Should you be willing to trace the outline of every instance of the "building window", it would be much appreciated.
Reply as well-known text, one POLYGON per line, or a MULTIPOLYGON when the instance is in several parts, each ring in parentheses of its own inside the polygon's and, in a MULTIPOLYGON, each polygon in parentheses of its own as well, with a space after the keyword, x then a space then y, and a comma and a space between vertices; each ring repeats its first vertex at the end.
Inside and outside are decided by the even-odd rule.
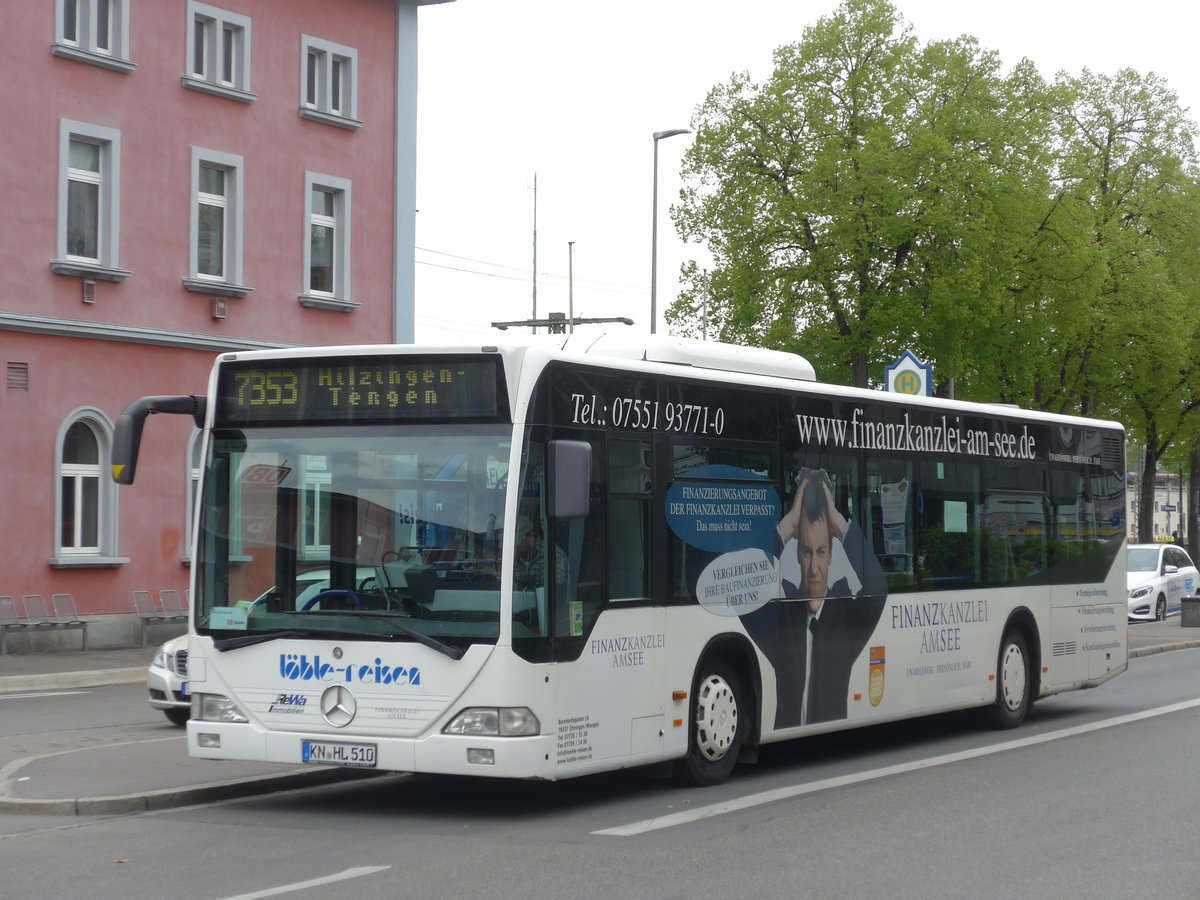
POLYGON ((98 442, 92 428, 84 422, 76 422, 68 429, 62 450, 60 509, 61 548, 63 553, 99 553, 99 491, 102 474, 98 442))
POLYGON ((50 264, 56 273, 113 281, 123 281, 130 273, 119 268, 120 132, 111 129, 60 119, 59 155, 60 161, 60 189, 58 219, 57 258, 50 264))
POLYGON ((184 548, 183 561, 189 563, 193 556, 193 522, 197 507, 201 477, 204 462, 203 455, 204 446, 202 438, 203 434, 199 429, 193 429, 187 441, 185 458, 187 462, 186 475, 186 495, 184 529, 184 548))
POLYGON ((243 240, 242 235, 243 161, 241 156, 193 148, 191 164, 192 172, 191 236, 189 254, 189 274, 184 280, 185 287, 192 291, 230 296, 243 296, 252 290, 242 283, 243 240))
POLYGON ((117 511, 117 493, 111 477, 106 477, 111 451, 112 427, 102 413, 94 409, 81 409, 72 414, 63 425, 57 442, 56 465, 58 476, 56 487, 56 543, 54 557, 49 561, 56 566, 87 565, 118 565, 128 560, 115 558, 117 511))
POLYGON ((182 80, 183 87, 251 103, 256 97, 250 90, 251 19, 198 2, 188 2, 188 35, 186 71, 182 80))
POLYGON ((307 36, 303 36, 301 62, 301 100, 299 112, 302 117, 348 129, 357 129, 363 124, 357 117, 357 50, 307 36))
POLYGON ((309 292, 316 294, 336 295, 335 274, 341 261, 338 251, 338 218, 339 192, 326 188, 316 187, 311 190, 310 197, 309 292))
POLYGON ((226 253, 227 212, 228 206, 227 188, 230 178, 226 169, 203 162, 198 169, 197 221, 198 231, 197 256, 197 274, 202 277, 224 280, 227 272, 226 253))
POLYGON ((305 288, 299 298, 307 306, 347 310, 360 306, 350 299, 351 189, 349 180, 306 173, 305 197, 306 237, 304 250, 305 288))
POLYGON ((68 148, 67 189, 67 257, 99 262, 100 228, 100 198, 104 183, 101 165, 103 145, 90 140, 71 137, 68 148))
POLYGON ((303 465, 302 487, 303 491, 301 509, 302 559, 327 559, 331 544, 330 529, 332 474, 329 468, 329 460, 326 456, 306 455, 301 457, 303 465))
POLYGON ((56 35, 51 47, 52 54, 123 72, 131 71, 137 66, 128 59, 129 37, 129 0, 56 0, 56 35))

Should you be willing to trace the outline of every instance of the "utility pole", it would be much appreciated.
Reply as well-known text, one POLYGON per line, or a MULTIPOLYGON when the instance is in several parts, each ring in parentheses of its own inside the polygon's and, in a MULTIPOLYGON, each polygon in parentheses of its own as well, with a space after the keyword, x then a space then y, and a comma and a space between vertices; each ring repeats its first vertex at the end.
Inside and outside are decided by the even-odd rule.
MULTIPOLYGON (((535 171, 533 187, 533 256, 532 279, 532 320, 537 320, 537 174, 535 171)), ((537 326, 533 327, 533 333, 537 334, 537 326)))

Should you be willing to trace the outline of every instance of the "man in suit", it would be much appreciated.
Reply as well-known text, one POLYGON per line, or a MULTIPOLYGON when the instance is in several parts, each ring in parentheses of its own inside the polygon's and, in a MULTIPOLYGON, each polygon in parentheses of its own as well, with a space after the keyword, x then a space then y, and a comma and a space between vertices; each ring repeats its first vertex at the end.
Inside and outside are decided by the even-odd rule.
POLYGON ((783 556, 794 546, 801 576, 798 584, 781 577, 782 598, 742 617, 748 632, 775 668, 777 693, 776 728, 780 728, 846 718, 850 671, 873 631, 886 603, 886 577, 865 542, 861 530, 836 509, 828 475, 822 470, 800 470, 794 502, 776 529, 776 559, 782 571, 783 556), (835 540, 841 544, 861 586, 855 593, 846 576, 829 585, 835 540))

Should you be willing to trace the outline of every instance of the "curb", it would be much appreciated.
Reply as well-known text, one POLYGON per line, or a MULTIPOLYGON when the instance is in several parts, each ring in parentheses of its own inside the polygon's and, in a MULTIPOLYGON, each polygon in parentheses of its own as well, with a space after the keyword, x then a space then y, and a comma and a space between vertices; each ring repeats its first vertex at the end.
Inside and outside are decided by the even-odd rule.
POLYGON ((115 685, 137 684, 146 681, 147 666, 132 667, 29 675, 0 676, 0 693, 21 692, 25 691, 115 685))
POLYGON ((361 772, 330 767, 298 770, 275 776, 265 776, 217 782, 210 784, 103 797, 64 799, 35 799, 0 797, 0 814, 57 815, 122 815, 253 796, 287 790, 320 786, 328 783, 394 774, 390 772, 361 772))
POLYGON ((1144 647, 1133 650, 1129 650, 1127 654, 1128 658, 1134 658, 1155 655, 1170 651, 1196 648, 1200 648, 1200 640, 1188 640, 1144 647))

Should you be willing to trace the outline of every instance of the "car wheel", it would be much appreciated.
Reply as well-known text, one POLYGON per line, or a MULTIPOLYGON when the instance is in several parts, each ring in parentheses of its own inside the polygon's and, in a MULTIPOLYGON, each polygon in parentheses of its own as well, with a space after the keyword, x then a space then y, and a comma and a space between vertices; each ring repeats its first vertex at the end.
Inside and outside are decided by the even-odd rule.
POLYGON ((1016 727, 1024 720, 1032 704, 1032 683, 1030 661, 1025 638, 1019 630, 1011 629, 1005 635, 1001 643, 998 656, 996 686, 996 698, 992 705, 985 708, 986 719, 991 726, 998 729, 1007 729, 1016 727))
POLYGON ((190 708, 178 707, 163 710, 165 716, 171 723, 177 726, 185 726, 190 717, 190 708))
POLYGON ((1160 594, 1157 600, 1155 617, 1156 621, 1165 621, 1167 617, 1167 610, 1165 598, 1160 594))
POLYGON ((746 733, 745 716, 747 708, 744 702, 739 678, 733 667, 723 659, 704 660, 693 686, 691 709, 692 713, 687 756, 676 763, 675 776, 678 782, 698 786, 714 785, 725 781, 736 765, 746 733))

